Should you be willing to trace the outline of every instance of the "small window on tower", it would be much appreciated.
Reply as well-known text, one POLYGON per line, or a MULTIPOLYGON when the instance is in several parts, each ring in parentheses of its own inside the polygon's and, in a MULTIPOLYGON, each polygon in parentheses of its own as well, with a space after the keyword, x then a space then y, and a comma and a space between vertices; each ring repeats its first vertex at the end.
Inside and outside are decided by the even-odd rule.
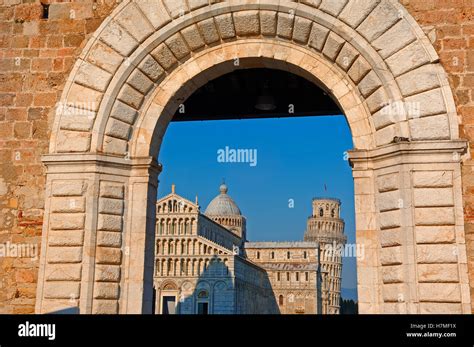
POLYGON ((331 212, 331 217, 334 218, 335 216, 335 211, 333 208, 331 212))
POLYGON ((304 259, 308 258, 307 257, 307 253, 305 250, 303 254, 304 259))
POLYGON ((273 252, 271 252, 271 259, 274 259, 275 257, 275 253, 273 252))
POLYGON ((308 281, 309 279, 309 273, 307 272, 305 272, 305 280, 308 281))
POLYGON ((320 208, 319 211, 319 216, 322 217, 323 217, 324 213, 323 208, 320 208))
POLYGON ((257 259, 260 259, 260 252, 257 251, 256 256, 257 259))
POLYGON ((288 250, 287 255, 287 259, 290 259, 290 253, 288 250))

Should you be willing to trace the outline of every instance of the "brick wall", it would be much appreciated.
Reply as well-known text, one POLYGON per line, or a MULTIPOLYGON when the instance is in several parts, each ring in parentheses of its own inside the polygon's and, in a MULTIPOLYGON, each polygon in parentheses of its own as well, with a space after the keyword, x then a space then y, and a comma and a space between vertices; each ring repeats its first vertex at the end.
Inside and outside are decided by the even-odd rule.
MULTIPOLYGON (((428 35, 440 57, 440 61, 448 74, 449 80, 455 99, 458 114, 460 118, 460 137, 469 140, 472 155, 474 140, 474 0, 400 0, 403 4, 428 35)), ((463 194, 468 263, 471 288, 471 302, 474 303, 474 159, 467 159, 462 166, 463 194)))
MULTIPOLYGON (((39 250, 44 200, 43 193, 45 181, 44 169, 41 163, 41 155, 47 152, 51 126, 54 116, 54 106, 59 99, 66 79, 82 46, 116 4, 115 0, 99 0, 94 5, 92 1, 74 2, 49 2, 49 19, 44 19, 44 8, 38 0, 0 0, 0 162, 0 244, 14 244, 29 245, 31 252, 22 252, 27 257, 0 257, 0 313, 34 313, 38 260, 28 256, 39 250)), ((12 252, 15 248, 8 247, 8 251, 12 252)))

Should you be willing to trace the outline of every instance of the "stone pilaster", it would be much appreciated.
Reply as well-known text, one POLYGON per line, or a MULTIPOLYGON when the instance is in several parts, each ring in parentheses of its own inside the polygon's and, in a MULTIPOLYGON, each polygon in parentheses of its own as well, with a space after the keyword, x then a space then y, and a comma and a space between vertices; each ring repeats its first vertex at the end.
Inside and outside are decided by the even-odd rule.
POLYGON ((358 259, 358 288, 361 313, 470 313, 470 304, 461 194, 460 166, 461 156, 466 150, 466 142, 456 141, 420 142, 407 142, 388 145, 372 151, 351 151, 350 158, 354 173, 356 206, 356 241, 364 247, 364 257, 358 259))
POLYGON ((161 168, 150 158, 127 159, 90 154, 49 155, 42 158, 47 170, 45 217, 43 227, 42 244, 36 306, 37 313, 45 313, 68 309, 72 312, 89 313, 145 313, 151 310, 153 265, 154 206, 147 202, 156 200, 157 177, 161 168))

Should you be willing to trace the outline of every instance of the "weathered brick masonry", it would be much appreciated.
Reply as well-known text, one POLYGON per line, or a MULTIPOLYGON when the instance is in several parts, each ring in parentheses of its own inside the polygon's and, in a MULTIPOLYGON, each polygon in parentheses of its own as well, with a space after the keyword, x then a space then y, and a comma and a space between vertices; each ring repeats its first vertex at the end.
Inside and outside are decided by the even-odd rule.
MULTIPOLYGON (((69 73, 82 48, 95 30, 116 5, 116 0, 80 1, 65 2, 55 1, 43 1, 44 5, 37 0, 0 0, 0 161, 0 243, 31 244, 39 246, 43 214, 45 177, 40 155, 48 152, 49 136, 57 102, 69 73), (44 17, 47 9, 48 19, 44 17)), ((474 142, 474 0, 402 0, 401 2, 415 18, 431 39, 449 76, 449 81, 454 94, 461 125, 461 137, 474 142)), ((39 259, 12 257, 0 257, 0 313, 34 313, 38 265, 39 259)), ((472 302, 474 290, 474 183, 473 160, 467 159, 463 165, 463 194, 472 302)))

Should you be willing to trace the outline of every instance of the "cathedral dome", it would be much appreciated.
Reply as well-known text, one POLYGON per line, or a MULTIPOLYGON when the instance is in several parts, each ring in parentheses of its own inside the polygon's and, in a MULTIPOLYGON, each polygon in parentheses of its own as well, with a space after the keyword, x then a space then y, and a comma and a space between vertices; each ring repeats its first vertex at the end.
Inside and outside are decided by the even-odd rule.
POLYGON ((209 204, 204 213, 209 216, 241 216, 241 211, 231 197, 227 193, 228 189, 226 185, 222 184, 220 187, 220 194, 213 199, 209 204))

